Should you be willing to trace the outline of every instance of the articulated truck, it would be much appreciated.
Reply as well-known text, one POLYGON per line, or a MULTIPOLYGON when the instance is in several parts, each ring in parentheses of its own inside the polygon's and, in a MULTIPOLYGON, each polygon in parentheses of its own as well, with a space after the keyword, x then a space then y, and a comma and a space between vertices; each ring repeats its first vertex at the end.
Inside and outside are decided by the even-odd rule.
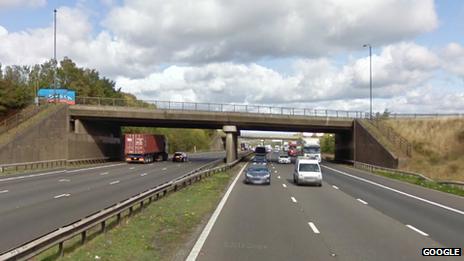
POLYGON ((145 163, 149 163, 155 161, 161 160, 166 161, 168 158, 168 145, 166 137, 162 135, 142 134, 124 134, 124 147, 125 161, 130 163, 132 162, 145 163))

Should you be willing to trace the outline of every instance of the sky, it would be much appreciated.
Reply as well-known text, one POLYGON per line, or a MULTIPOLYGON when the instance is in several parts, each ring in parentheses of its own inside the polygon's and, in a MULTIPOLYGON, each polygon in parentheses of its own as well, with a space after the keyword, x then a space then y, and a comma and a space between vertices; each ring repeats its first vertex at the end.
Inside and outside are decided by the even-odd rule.
POLYGON ((227 0, 130 0, 0 0, 0 61, 2 65, 31 65, 49 60, 53 54, 53 10, 57 8, 57 58, 69 57, 80 66, 97 69, 102 75, 115 81, 117 87, 144 100, 158 100, 254 104, 321 109, 357 110, 369 111, 369 53, 364 44, 372 45, 373 103, 374 111, 382 112, 386 110, 398 113, 427 113, 464 112, 464 0, 352 0, 288 0, 227 0))

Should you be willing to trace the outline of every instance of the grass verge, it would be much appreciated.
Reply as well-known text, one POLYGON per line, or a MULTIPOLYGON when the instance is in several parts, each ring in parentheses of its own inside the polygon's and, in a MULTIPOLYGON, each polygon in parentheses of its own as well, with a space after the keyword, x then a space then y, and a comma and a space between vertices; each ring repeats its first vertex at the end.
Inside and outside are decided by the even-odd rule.
POLYGON ((436 182, 430 181, 425 180, 421 178, 409 175, 403 175, 386 171, 375 170, 374 173, 375 174, 394 179, 402 181, 432 189, 460 196, 464 196, 464 189, 455 186, 443 184, 440 184, 436 182))
MULTIPOLYGON (((89 242, 81 246, 79 236, 65 243, 65 255, 63 260, 171 260, 177 251, 183 247, 197 227, 204 220, 213 212, 223 193, 230 181, 233 170, 228 173, 219 173, 185 188, 175 193, 170 194, 145 208, 138 215, 123 220, 120 225, 102 234, 98 233, 97 228, 89 233, 89 242)), ((54 260, 58 259, 57 255, 58 247, 54 247, 37 256, 34 260, 54 260)), ((109 226, 115 226, 115 222, 111 222, 109 226)))

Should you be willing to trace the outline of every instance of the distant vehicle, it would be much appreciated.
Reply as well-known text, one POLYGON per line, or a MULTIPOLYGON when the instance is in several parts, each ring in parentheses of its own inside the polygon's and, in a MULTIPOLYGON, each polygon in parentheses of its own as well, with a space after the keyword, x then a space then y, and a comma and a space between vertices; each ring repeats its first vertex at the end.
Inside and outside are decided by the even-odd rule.
POLYGON ((126 162, 130 162, 149 163, 160 159, 164 161, 168 160, 168 152, 167 154, 168 145, 166 137, 163 135, 141 134, 124 134, 124 153, 126 162))
POLYGON ((274 150, 274 151, 279 152, 280 150, 280 146, 279 145, 275 145, 274 150))
POLYGON ((321 160, 321 156, 320 143, 319 138, 304 138, 303 140, 304 144, 303 149, 303 156, 311 159, 317 159, 320 164, 321 160))
POLYGON ((173 162, 184 162, 188 161, 188 157, 186 153, 184 152, 175 152, 172 159, 173 162))
POLYGON ((251 166, 247 168, 245 175, 245 183, 250 184, 266 184, 270 185, 271 183, 271 173, 269 169, 266 166, 262 165, 251 165, 251 166))
POLYGON ((250 149, 250 148, 249 144, 245 143, 241 143, 240 145, 241 147, 241 151, 246 151, 250 149))
POLYGON ((256 155, 256 156, 252 158, 252 163, 255 164, 260 164, 265 165, 267 164, 267 160, 265 156, 260 155, 256 155))
POLYGON ((272 146, 270 145, 265 145, 266 152, 271 152, 272 150, 272 146))
POLYGON ((260 147, 256 147, 255 150, 255 154, 256 156, 260 155, 265 156, 267 152, 265 147, 259 146, 260 147))
POLYGON ((285 164, 290 164, 291 162, 291 158, 287 155, 280 155, 278 159, 278 163, 285 164))
POLYGON ((313 159, 308 159, 300 158, 296 160, 293 176, 294 183, 298 185, 306 183, 313 184, 318 186, 322 186, 322 174, 320 166, 318 161, 313 159))
POLYGON ((288 143, 288 152, 287 150, 288 156, 295 157, 299 156, 301 154, 299 150, 299 146, 298 142, 292 141, 288 143))

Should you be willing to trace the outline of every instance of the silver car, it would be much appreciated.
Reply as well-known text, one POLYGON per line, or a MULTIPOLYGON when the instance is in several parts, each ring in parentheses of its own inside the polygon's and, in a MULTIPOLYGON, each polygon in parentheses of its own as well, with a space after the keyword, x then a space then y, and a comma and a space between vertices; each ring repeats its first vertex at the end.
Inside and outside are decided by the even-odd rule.
POLYGON ((271 173, 267 166, 263 165, 252 165, 246 170, 245 177, 245 183, 250 184, 266 184, 270 185, 271 181, 271 173))

